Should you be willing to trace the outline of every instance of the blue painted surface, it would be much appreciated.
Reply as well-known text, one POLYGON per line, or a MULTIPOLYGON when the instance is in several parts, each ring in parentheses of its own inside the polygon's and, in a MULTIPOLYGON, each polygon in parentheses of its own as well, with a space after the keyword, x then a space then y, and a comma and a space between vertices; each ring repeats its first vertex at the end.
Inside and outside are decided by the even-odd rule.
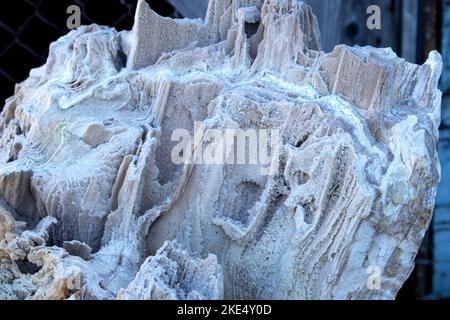
POLYGON ((435 213, 433 223, 433 240, 434 244, 433 251, 433 265, 434 269, 433 280, 433 295, 437 297, 450 297, 450 128, 450 98, 444 98, 442 106, 442 118, 443 124, 440 136, 440 140, 438 148, 439 156, 441 163, 441 183, 438 190, 435 213))
POLYGON ((442 30, 441 53, 443 57, 444 64, 443 73, 441 78, 440 87, 442 91, 447 92, 447 97, 444 97, 442 105, 442 118, 443 126, 441 127, 440 138, 438 149, 442 170, 441 171, 441 183, 439 187, 436 202, 436 206, 433 223, 433 266, 434 270, 433 277, 433 295, 436 297, 445 297, 450 298, 450 97, 448 96, 450 88, 450 0, 442 0, 442 30))
POLYGON ((450 87, 450 0, 442 0, 443 3, 442 8, 443 19, 442 20, 443 24, 442 31, 442 35, 441 52, 443 56, 444 62, 444 71, 441 80, 441 87, 443 91, 447 91, 450 87))

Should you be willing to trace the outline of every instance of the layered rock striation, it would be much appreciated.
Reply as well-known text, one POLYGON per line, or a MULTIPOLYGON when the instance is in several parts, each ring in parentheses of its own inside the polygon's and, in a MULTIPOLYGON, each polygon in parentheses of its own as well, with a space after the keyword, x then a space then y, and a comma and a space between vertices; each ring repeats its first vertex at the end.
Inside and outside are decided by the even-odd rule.
MULTIPOLYGON (((46 65, 31 71, 28 79, 16 86, 15 95, 6 101, 0 120, 0 299, 393 299, 414 268, 414 260, 432 216, 440 169, 436 148, 440 118, 441 92, 436 88, 442 68, 441 56, 435 51, 421 67, 397 57, 391 49, 339 46, 329 53, 321 52, 317 21, 310 8, 298 0, 211 0, 206 20, 176 20, 159 16, 142 0, 138 4, 134 30, 121 32, 97 25, 84 26, 52 43, 46 65), (279 142, 268 147, 273 155, 268 163, 236 164, 231 161, 213 164, 196 161, 181 163, 173 162, 174 132, 181 129, 194 135, 196 122, 216 132, 228 129, 268 130, 270 136, 279 135, 279 142)), ((196 158, 209 145, 217 153, 218 145, 207 139, 194 152, 196 158)))

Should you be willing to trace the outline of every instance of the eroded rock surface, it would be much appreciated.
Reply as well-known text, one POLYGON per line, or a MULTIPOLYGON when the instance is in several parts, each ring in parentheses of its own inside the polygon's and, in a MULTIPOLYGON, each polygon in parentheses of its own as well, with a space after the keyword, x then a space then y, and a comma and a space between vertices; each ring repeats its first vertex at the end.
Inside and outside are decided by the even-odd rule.
POLYGON ((321 52, 316 18, 309 7, 296 0, 211 0, 206 20, 174 20, 156 15, 144 1, 139 1, 134 30, 121 32, 95 25, 81 27, 52 44, 47 64, 31 71, 29 79, 18 85, 14 96, 6 102, 0 121, 0 299, 393 299, 414 268, 414 259, 431 219, 440 170, 436 149, 440 119, 441 94, 437 87, 442 67, 440 55, 433 51, 422 67, 398 58, 390 49, 338 46, 330 53, 321 52), (282 140, 272 161, 273 174, 262 174, 261 165, 237 165, 175 164, 170 155, 177 142, 171 140, 173 131, 184 128, 193 134, 195 121, 209 128, 278 129, 282 140), (380 272, 380 288, 375 288, 369 284, 373 269, 380 272))

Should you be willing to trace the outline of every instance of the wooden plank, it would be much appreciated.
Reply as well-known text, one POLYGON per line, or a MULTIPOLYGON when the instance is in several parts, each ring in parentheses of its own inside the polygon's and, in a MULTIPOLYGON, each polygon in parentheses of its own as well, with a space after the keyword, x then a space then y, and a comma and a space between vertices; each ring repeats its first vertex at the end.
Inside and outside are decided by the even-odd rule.
POLYGON ((450 97, 444 97, 442 104, 442 123, 440 131, 440 138, 438 146, 438 151, 441 164, 441 182, 438 189, 435 212, 433 222, 433 274, 433 293, 435 297, 443 297, 450 298, 450 205, 450 97))
POLYGON ((305 2, 312 7, 314 13, 317 17, 319 23, 319 27, 321 35, 322 50, 328 52, 332 51, 335 46, 341 42, 342 36, 342 29, 340 25, 341 11, 343 0, 305 0, 305 2))
POLYGON ((403 0, 402 3, 402 28, 401 51, 401 56, 410 62, 417 63, 417 53, 418 31, 419 4, 419 1, 403 0))
POLYGON ((186 18, 205 18, 208 5, 208 0, 167 0, 172 6, 176 8, 181 15, 186 18))
POLYGON ((427 59, 430 51, 439 49, 440 40, 439 33, 440 26, 438 17, 439 15, 439 5, 442 0, 429 0, 423 1, 422 12, 422 16, 423 27, 422 25, 423 33, 423 46, 422 61, 418 61, 421 63, 427 59))
POLYGON ((377 47, 392 47, 394 51, 399 52, 401 40, 400 24, 401 18, 400 12, 401 4, 401 0, 305 0, 312 8, 318 18, 322 37, 322 49, 327 52, 331 51, 335 46, 342 43, 349 45, 371 45, 377 47), (366 12, 369 5, 378 5, 381 10, 382 30, 369 30, 366 25, 367 19, 369 16, 366 12))
POLYGON ((433 234, 434 238, 433 257, 434 262, 433 267, 433 293, 434 297, 441 297, 450 298, 450 248, 449 244, 450 240, 450 0, 441 0, 442 21, 441 30, 441 52, 443 59, 444 67, 441 79, 440 88, 444 93, 444 97, 442 103, 442 124, 440 130, 439 150, 438 151, 441 164, 441 182, 437 193, 436 206, 433 222, 433 234))
POLYGON ((441 89, 445 92, 447 96, 450 96, 450 0, 442 0, 442 25, 441 48, 441 52, 443 57, 444 63, 444 68, 441 80, 441 89))

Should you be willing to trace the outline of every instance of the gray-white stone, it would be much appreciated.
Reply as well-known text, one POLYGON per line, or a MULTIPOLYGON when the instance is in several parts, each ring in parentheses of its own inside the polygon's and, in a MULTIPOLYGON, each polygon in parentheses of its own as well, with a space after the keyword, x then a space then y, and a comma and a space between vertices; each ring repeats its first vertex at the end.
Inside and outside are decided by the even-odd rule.
POLYGON ((205 22, 198 20, 173 20, 159 16, 140 0, 134 30, 121 32, 95 25, 81 27, 51 45, 47 64, 31 71, 29 78, 17 86, 15 96, 8 100, 0 118, 0 198, 17 213, 13 220, 27 222, 27 231, 12 229, 11 215, 3 215, 0 242, 0 299, 143 299, 147 298, 266 299, 393 299, 413 269, 415 256, 431 220, 440 173, 436 149, 440 119, 441 94, 437 87, 442 68, 441 56, 433 51, 424 65, 417 66, 397 57, 391 49, 339 46, 329 53, 318 51, 320 39, 316 19, 309 7, 296 0, 211 0, 205 22), (193 130, 195 121, 201 121, 207 129, 248 128, 280 130, 279 157, 273 159, 274 175, 262 175, 261 165, 176 165, 170 157, 175 144, 170 138, 175 129, 193 130), (89 261, 83 260, 66 245, 74 239, 93 249, 89 261), (39 271, 25 274, 18 267, 21 262, 32 262, 39 271))

